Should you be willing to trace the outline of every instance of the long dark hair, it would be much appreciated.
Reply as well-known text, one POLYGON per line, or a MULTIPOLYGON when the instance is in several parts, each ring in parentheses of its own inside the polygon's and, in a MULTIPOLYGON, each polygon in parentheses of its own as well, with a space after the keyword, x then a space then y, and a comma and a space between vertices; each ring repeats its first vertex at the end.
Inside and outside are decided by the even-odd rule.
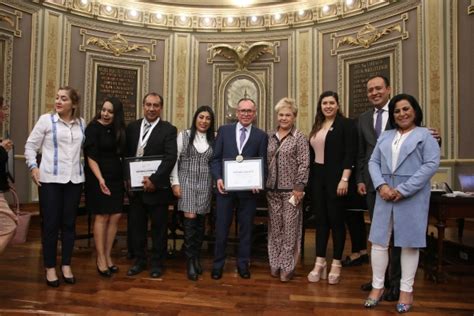
POLYGON ((398 94, 391 99, 388 106, 389 108, 389 120, 392 126, 399 128, 399 127, 396 123, 394 117, 394 112, 396 104, 397 103, 402 100, 406 100, 412 107, 414 109, 415 115, 414 124, 417 126, 421 126, 422 121, 423 119, 423 115, 422 110, 418 102, 415 97, 412 96, 407 94, 398 94))
MULTIPOLYGON (((113 111, 114 115, 112 124, 114 130, 117 149, 117 154, 121 154, 124 152, 126 139, 125 132, 125 123, 123 105, 120 99, 116 97, 108 97, 103 101, 102 106, 106 102, 110 102, 113 107, 113 111)), ((92 120, 97 122, 101 118, 101 114, 102 108, 100 110, 92 120)))
POLYGON ((206 133, 206 138, 210 146, 212 146, 214 142, 215 138, 215 118, 214 113, 211 107, 206 105, 203 105, 198 108, 194 114, 192 124, 190 130, 190 137, 189 139, 188 150, 192 145, 195 138, 197 129, 196 126, 196 120, 199 114, 203 112, 207 112, 210 114, 211 120, 210 125, 206 133))
MULTIPOLYGON (((309 136, 309 140, 310 139, 320 130, 325 119, 325 117, 322 111, 322 100, 327 97, 334 97, 335 101, 339 105, 339 100, 338 95, 336 92, 332 91, 324 91, 320 96, 317 104, 317 108, 313 126, 309 136)), ((342 112, 340 110, 340 106, 339 106, 338 111, 336 115, 339 116, 343 116, 342 112)))

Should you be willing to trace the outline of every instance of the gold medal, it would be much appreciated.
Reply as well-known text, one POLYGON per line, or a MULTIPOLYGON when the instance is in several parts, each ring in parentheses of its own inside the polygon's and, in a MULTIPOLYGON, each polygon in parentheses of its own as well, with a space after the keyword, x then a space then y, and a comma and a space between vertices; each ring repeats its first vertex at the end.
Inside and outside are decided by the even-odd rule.
POLYGON ((242 155, 237 155, 236 157, 236 161, 240 163, 241 162, 245 159, 244 158, 242 155))

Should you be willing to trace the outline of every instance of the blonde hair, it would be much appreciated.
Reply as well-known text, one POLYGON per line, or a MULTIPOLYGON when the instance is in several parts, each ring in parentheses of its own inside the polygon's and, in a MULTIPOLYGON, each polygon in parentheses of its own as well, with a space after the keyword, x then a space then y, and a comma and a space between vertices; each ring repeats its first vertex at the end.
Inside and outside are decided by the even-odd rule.
POLYGON ((298 109, 296 105, 296 101, 294 99, 286 97, 284 97, 278 101, 274 108, 275 112, 278 113, 281 109, 286 108, 290 109, 296 118, 298 111, 298 109))

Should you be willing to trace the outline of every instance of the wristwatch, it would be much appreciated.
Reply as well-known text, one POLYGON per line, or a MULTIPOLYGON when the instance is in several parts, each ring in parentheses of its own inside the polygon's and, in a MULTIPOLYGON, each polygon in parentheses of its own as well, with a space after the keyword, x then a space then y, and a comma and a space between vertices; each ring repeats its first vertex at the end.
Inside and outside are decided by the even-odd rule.
POLYGON ((348 178, 344 177, 342 177, 341 180, 345 182, 348 182, 350 180, 348 178))

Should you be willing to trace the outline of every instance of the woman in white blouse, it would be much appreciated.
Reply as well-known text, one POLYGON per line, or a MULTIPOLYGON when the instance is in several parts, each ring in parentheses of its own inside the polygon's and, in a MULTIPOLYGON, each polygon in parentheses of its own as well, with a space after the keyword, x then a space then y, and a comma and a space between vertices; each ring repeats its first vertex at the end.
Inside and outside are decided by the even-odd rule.
POLYGON ((188 279, 195 281, 202 272, 202 268, 200 262, 200 252, 204 236, 205 226, 205 215, 210 212, 210 208, 212 193, 212 180, 209 167, 209 162, 212 157, 213 151, 213 145, 215 137, 214 116, 213 110, 208 106, 201 106, 195 112, 191 128, 180 133, 177 138, 178 156, 178 160, 171 174, 171 181, 173 193, 178 199, 178 210, 184 212, 184 242, 185 252, 187 259, 187 275, 188 279))
POLYGON ((80 117, 79 96, 75 89, 67 86, 59 88, 57 93, 53 112, 41 115, 28 138, 25 147, 25 156, 27 165, 31 173, 32 180, 39 188, 39 198, 42 221, 42 230, 43 258, 46 271, 46 282, 48 286, 59 287, 59 281, 56 271, 56 259, 58 234, 61 230, 61 246, 62 250, 61 269, 64 282, 73 285, 76 281, 71 269, 71 260, 75 237, 75 222, 84 176, 83 165, 81 161, 81 148, 84 138, 84 120, 80 117), (37 154, 41 152, 41 165, 37 165, 37 154))

